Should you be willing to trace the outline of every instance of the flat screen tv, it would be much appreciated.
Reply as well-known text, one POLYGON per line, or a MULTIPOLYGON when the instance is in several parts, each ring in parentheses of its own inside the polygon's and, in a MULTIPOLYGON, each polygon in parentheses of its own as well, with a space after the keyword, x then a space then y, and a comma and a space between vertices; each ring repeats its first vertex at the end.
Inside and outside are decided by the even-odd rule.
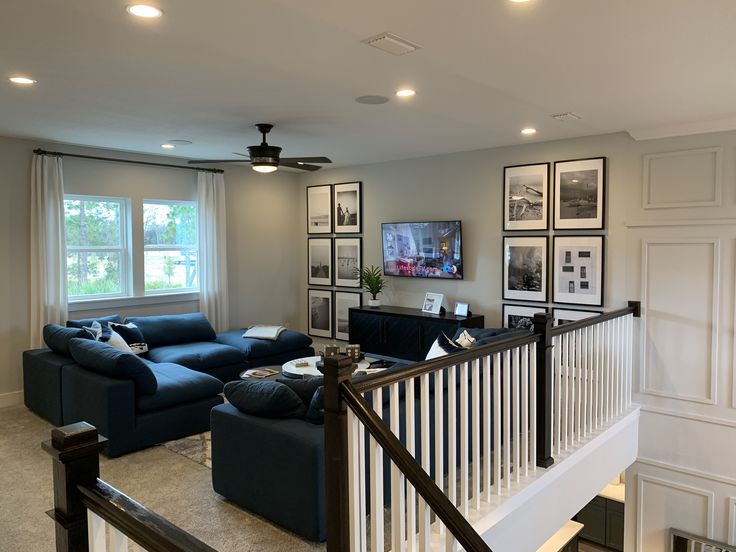
POLYGON ((430 221, 421 222, 382 223, 382 239, 384 270, 385 275, 394 276, 450 279, 463 279, 461 221, 430 221))

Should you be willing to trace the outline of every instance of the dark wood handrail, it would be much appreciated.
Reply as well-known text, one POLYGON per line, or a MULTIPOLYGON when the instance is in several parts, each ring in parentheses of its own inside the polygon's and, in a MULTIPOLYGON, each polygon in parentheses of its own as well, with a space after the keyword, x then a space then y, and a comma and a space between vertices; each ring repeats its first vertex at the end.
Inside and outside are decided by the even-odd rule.
POLYGON ((396 383, 441 370, 451 365, 458 365, 513 348, 539 342, 540 338, 538 334, 534 334, 530 332, 500 340, 495 342, 427 361, 422 361, 396 371, 389 370, 384 372, 379 372, 353 383, 356 392, 362 393, 380 388, 396 383))
POLYGON ((426 502, 462 546, 469 552, 493 552, 485 542, 420 465, 382 421, 353 385, 348 381, 341 381, 340 386, 340 395, 369 432, 426 502))
POLYGON ((612 311, 606 312, 596 316, 572 322, 567 323, 553 327, 550 332, 553 337, 572 331, 588 327, 610 320, 631 314, 637 317, 640 315, 638 302, 629 302, 629 306, 612 311))
POLYGON ((214 548, 210 547, 156 513, 150 510, 110 485, 98 478, 93 486, 78 485, 77 489, 82 495, 82 502, 85 506, 149 552, 217 552, 214 548))

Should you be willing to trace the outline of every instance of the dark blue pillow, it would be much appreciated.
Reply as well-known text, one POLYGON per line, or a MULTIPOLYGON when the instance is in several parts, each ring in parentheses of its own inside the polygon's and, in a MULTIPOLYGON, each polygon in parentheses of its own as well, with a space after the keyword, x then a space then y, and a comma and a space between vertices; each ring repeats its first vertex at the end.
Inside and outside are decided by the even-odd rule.
POLYGON ((99 321, 103 326, 110 322, 117 323, 123 323, 119 315, 115 314, 116 315, 112 315, 104 317, 99 317, 76 320, 68 320, 65 326, 72 328, 80 328, 87 327, 91 326, 94 321, 99 321))
POLYGON ((121 351, 105 343, 83 338, 73 338, 68 341, 71 355, 78 364, 87 369, 112 378, 133 380, 137 392, 150 395, 155 393, 157 389, 157 380, 148 365, 134 354, 121 351))
POLYGON ((275 380, 291 388, 301 399, 307 410, 305 415, 305 419, 313 423, 320 424, 324 422, 324 416, 323 412, 324 406, 324 399, 323 395, 324 391, 324 378, 320 376, 301 379, 283 377, 275 380))
POLYGON ((226 384, 224 388, 224 394, 228 401, 242 412, 251 415, 270 418, 303 418, 306 412, 306 407, 297 394, 287 386, 282 383, 271 380, 254 380, 246 379, 239 381, 233 381, 226 384))
POLYGON ((43 338, 48 347, 53 351, 58 354, 66 356, 70 356, 69 345, 69 340, 73 338, 90 338, 89 333, 81 328, 69 328, 61 326, 57 324, 46 324, 43 329, 43 338))
POLYGON ((320 386, 315 392, 305 414, 305 420, 315 424, 324 424, 324 387, 320 386))
POLYGON ((190 313, 186 314, 153 316, 143 317, 132 317, 126 318, 126 323, 131 322, 138 327, 150 348, 168 345, 196 342, 214 341, 217 336, 215 331, 205 316, 200 313, 190 313))

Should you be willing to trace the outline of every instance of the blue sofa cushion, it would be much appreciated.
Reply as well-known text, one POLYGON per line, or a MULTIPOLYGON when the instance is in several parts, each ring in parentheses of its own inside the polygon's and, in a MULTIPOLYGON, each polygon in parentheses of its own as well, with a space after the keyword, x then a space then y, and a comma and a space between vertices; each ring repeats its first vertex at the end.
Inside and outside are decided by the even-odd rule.
POLYGON ((230 403, 243 413, 268 418, 303 418, 306 412, 306 407, 297 394, 290 388, 282 383, 271 380, 260 381, 250 380, 228 382, 224 388, 224 395, 230 403))
POLYGON ((157 389, 157 381, 148 365, 134 354, 123 352, 105 343, 83 338, 71 338, 69 342, 69 349, 72 357, 82 367, 112 378, 133 380, 137 394, 154 394, 157 389))
POLYGON ((155 394, 149 395, 139 395, 136 400, 137 409, 144 412, 159 410, 214 396, 222 392, 223 386, 222 382, 215 378, 206 374, 188 369, 179 365, 170 363, 149 364, 157 383, 157 390, 155 394))
POLYGON ((43 338, 47 346, 54 352, 60 355, 66 356, 70 356, 69 345, 69 340, 73 338, 82 338, 86 339, 90 337, 89 333, 83 329, 74 327, 65 327, 55 324, 46 324, 43 329, 43 338))
POLYGON ((297 394, 304 404, 307 409, 305 415, 305 419, 310 422, 320 424, 324 422, 324 378, 320 376, 300 379, 285 377, 277 378, 277 381, 289 387, 297 394))
POLYGON ((99 321, 103 326, 106 323, 122 323, 120 316, 116 314, 104 317, 99 317, 75 320, 68 320, 65 326, 72 328, 77 328, 90 327, 94 321, 99 321))
POLYGON ((186 343, 214 341, 216 337, 216 333, 205 316, 200 313, 187 313, 189 314, 167 315, 140 317, 132 317, 126 318, 126 323, 131 322, 139 328, 149 348, 186 343))
POLYGON ((165 346, 153 348, 148 351, 148 359, 154 362, 166 362, 179 364, 193 370, 206 371, 222 366, 242 363, 246 360, 242 352, 234 348, 216 342, 208 341, 165 346))
POLYGON ((299 332, 292 330, 286 330, 281 333, 276 341, 262 339, 244 338, 242 336, 245 330, 232 330, 234 331, 224 332, 217 335, 217 342, 237 348, 245 354, 246 359, 266 357, 286 353, 292 351, 309 347, 312 342, 311 338, 299 332))

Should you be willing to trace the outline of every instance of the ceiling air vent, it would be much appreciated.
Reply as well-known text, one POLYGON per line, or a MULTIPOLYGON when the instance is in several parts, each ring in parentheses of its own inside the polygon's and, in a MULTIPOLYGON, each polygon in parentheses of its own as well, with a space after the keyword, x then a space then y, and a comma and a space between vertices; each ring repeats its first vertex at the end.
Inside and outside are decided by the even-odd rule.
POLYGON ((416 51, 422 47, 391 33, 385 32, 360 41, 363 43, 376 48, 393 55, 398 56, 408 54, 416 51))
POLYGON ((553 114, 549 116, 554 119, 560 121, 572 121, 581 120, 582 116, 572 112, 565 112, 563 113, 553 114))

